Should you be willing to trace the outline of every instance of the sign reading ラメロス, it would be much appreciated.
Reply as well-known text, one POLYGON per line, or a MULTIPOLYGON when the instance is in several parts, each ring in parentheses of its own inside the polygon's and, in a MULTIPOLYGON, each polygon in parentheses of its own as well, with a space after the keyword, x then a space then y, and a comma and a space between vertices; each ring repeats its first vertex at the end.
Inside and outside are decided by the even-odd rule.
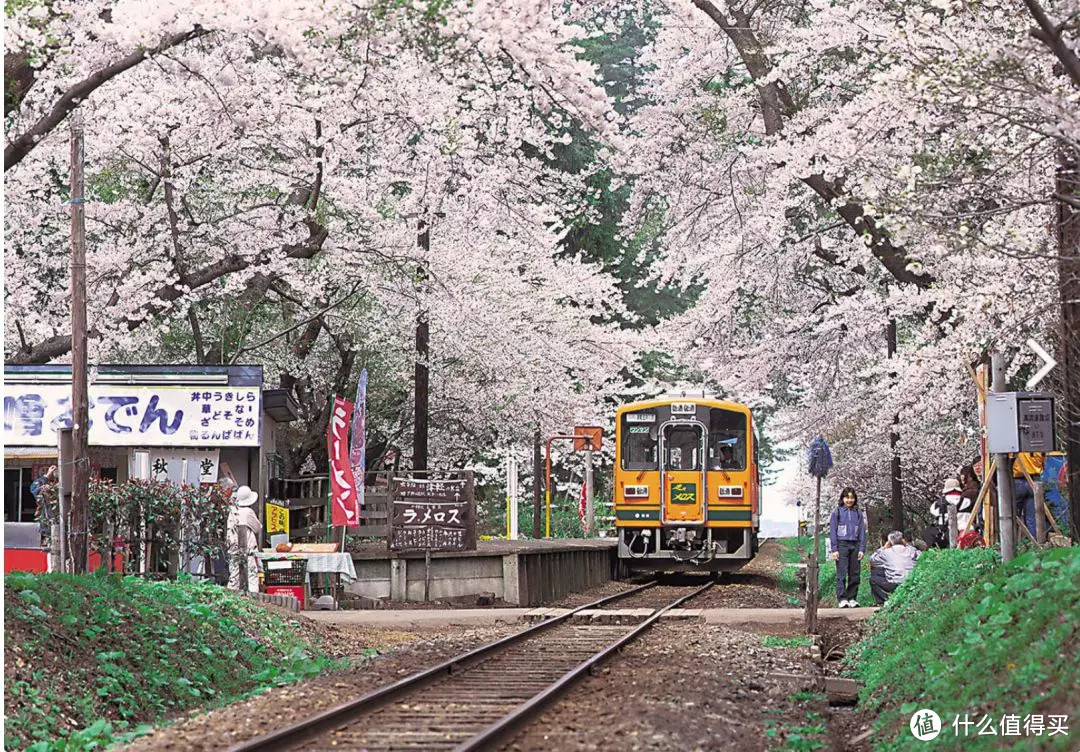
MULTIPOLYGON (((108 385, 92 385, 89 391, 89 444, 103 446, 258 446, 260 442, 261 394, 259 387, 108 385)), ((71 427, 71 386, 63 384, 7 384, 4 397, 4 441, 6 445, 57 446, 57 429, 71 427)))
POLYGON ((444 480, 424 480, 394 479, 391 486, 392 508, 389 548, 396 551, 417 550, 449 551, 474 550, 476 546, 475 504, 473 496, 474 481, 470 474, 463 478, 444 480))

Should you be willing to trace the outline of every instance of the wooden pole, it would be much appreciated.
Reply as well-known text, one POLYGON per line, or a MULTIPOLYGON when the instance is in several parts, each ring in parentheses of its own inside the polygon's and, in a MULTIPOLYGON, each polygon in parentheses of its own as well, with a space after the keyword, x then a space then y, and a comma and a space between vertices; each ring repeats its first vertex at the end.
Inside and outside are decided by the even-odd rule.
POLYGON ((1036 542, 1040 545, 1045 544, 1047 539, 1047 521, 1045 505, 1045 492, 1041 483, 1032 484, 1034 494, 1035 516, 1035 534, 1036 542))
POLYGON ((1033 489, 1035 493, 1036 505, 1037 531, 1039 528, 1039 523, 1038 519, 1040 515, 1043 517, 1042 523, 1043 537, 1038 538, 1040 543, 1045 543, 1045 538, 1047 531, 1045 526, 1048 521, 1056 532, 1063 535, 1063 531, 1045 504, 1045 491, 1040 483, 1037 485, 1025 468, 1021 467, 1021 470, 1026 480, 1033 489))
POLYGON ((431 548, 425 548, 425 568, 424 591, 424 602, 428 602, 430 596, 431 574, 431 548))
POLYGON ((957 505, 953 503, 948 503, 948 526, 949 548, 957 548, 958 532, 957 505))
POLYGON ((84 132, 81 112, 78 108, 71 114, 71 300, 72 402, 73 478, 69 535, 73 573, 85 573, 88 568, 88 495, 89 475, 88 440, 87 331, 85 210, 84 183, 84 132))
MULTIPOLYGON (((988 364, 984 362, 979 364, 976 370, 976 383, 978 394, 978 409, 980 432, 980 448, 979 463, 983 471, 984 485, 993 475, 993 462, 987 451, 987 433, 986 399, 989 389, 988 364)), ((983 538, 984 544, 988 547, 992 545, 993 537, 993 521, 989 496, 982 506, 982 517, 984 525, 983 538)), ((979 510, 980 502, 976 501, 972 521, 979 510)))
MULTIPOLYGON (((989 491, 994 485, 994 475, 997 465, 995 459, 991 464, 984 478, 983 484, 973 507, 975 509, 984 504, 989 505, 989 491)), ((976 516, 973 512, 964 528, 963 532, 967 532, 974 523, 976 516)), ((984 515, 984 526, 987 522, 986 518, 984 515)))
POLYGON ((819 476, 816 480, 816 494, 814 512, 813 550, 808 558, 807 575, 807 591, 805 621, 806 630, 810 634, 816 634, 818 625, 818 604, 820 599, 819 588, 819 562, 818 558, 820 537, 820 515, 821 479, 819 476))

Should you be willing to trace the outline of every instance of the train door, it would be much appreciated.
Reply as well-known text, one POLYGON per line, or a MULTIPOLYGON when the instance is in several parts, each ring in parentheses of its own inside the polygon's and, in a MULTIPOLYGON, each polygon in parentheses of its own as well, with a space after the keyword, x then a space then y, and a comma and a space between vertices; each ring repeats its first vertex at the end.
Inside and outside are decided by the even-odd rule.
POLYGON ((705 468, 706 432, 702 424, 695 422, 668 422, 661 429, 661 440, 662 463, 661 472, 662 502, 662 518, 664 524, 704 524, 706 512, 705 501, 707 497, 705 468))

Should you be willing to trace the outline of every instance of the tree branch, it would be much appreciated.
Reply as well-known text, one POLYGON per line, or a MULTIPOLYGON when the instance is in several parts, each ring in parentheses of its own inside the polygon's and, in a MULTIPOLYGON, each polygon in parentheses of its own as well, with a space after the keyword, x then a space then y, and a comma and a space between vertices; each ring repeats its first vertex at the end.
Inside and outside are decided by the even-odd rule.
MULTIPOLYGON (((270 263, 270 254, 266 253, 254 258, 230 256, 188 274, 186 285, 192 291, 201 288, 226 275, 270 263)), ((70 351, 70 334, 53 337, 37 345, 19 350, 7 361, 14 364, 30 364, 45 363, 70 351)), ((128 331, 133 331, 148 319, 167 310, 172 303, 186 294, 178 284, 171 283, 161 286, 155 293, 152 300, 142 306, 143 317, 129 318, 126 323, 128 331)), ((285 245, 286 257, 298 259, 308 259, 314 257, 321 249, 328 235, 328 230, 312 220, 306 220, 310 235, 303 243, 285 245)))
POLYGON ((1069 77, 1074 87, 1080 88, 1080 59, 1064 40, 1062 34, 1062 27, 1053 23, 1037 0, 1024 0, 1025 5, 1039 27, 1030 31, 1031 35, 1047 46, 1058 60, 1064 71, 1069 77))
POLYGON ((151 50, 139 50, 92 74, 67 90, 57 101, 50 112, 39 119, 33 126, 5 146, 4 167, 5 172, 15 166, 36 147, 37 143, 54 130, 79 103, 85 99, 99 87, 148 57, 211 32, 197 25, 191 30, 168 37, 151 50))
POLYGON ((355 294, 361 284, 357 282, 348 293, 336 301, 329 304, 308 318, 304 319, 257 344, 238 349, 236 354, 232 360, 234 364, 241 354, 255 350, 266 345, 295 330, 312 322, 321 322, 324 314, 346 302, 355 294))
MULTIPOLYGON (((760 84, 772 71, 773 66, 750 24, 750 16, 737 8, 729 8, 730 19, 709 0, 692 0, 693 4, 717 24, 732 42, 755 82, 767 135, 776 136, 782 133, 785 119, 795 114, 797 107, 781 81, 774 81, 764 85, 760 84)), ((880 226, 875 219, 864 212, 863 206, 845 193, 840 182, 827 180, 821 173, 802 178, 802 182, 813 190, 832 207, 858 235, 869 238, 869 246, 872 253, 896 280, 923 288, 929 288, 935 280, 928 274, 913 266, 904 249, 894 244, 888 230, 880 226)))

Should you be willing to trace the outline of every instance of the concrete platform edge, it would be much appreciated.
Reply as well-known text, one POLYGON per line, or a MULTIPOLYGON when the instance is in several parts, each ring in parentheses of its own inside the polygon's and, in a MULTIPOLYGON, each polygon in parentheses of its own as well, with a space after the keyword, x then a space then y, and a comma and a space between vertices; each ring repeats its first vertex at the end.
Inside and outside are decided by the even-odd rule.
MULTIPOLYGON (((564 612, 564 609, 546 608, 497 608, 493 609, 421 609, 303 612, 304 616, 325 624, 356 625, 383 628, 396 628, 446 626, 469 626, 505 624, 522 624, 541 615, 549 616, 564 612)), ((805 612, 801 609, 729 608, 725 609, 687 609, 695 616, 702 616, 707 624, 725 626, 802 627, 805 612)), ((841 619, 847 621, 863 621, 876 611, 872 608, 843 609, 833 608, 819 609, 819 619, 841 619)), ((673 616, 685 616, 681 613, 673 616)))

